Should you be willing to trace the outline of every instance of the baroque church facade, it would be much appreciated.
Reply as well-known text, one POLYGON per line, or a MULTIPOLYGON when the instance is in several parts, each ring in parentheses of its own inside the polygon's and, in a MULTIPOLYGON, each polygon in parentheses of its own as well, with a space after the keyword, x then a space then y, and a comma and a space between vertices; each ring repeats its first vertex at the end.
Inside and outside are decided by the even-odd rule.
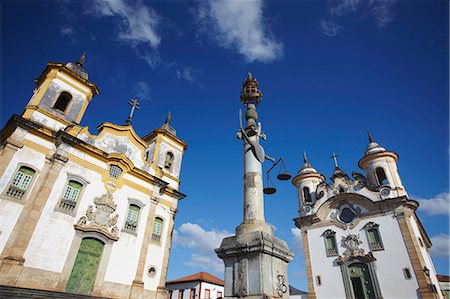
POLYGON ((418 202, 410 199, 402 182, 397 168, 398 154, 387 150, 374 141, 369 132, 369 146, 357 164, 366 174, 352 172, 352 179, 339 167, 334 154, 335 168, 329 184, 325 177, 313 168, 304 154, 304 164, 292 181, 298 192, 299 217, 294 220, 297 227, 301 230, 308 283, 308 298, 362 298, 366 299, 379 298, 443 298, 429 252, 432 244, 416 214, 418 202))
POLYGON ((118 298, 166 298, 165 286, 174 220, 179 200, 186 196, 179 191, 182 156, 187 147, 186 143, 177 137, 168 117, 163 125, 142 138, 138 136, 131 125, 131 118, 125 126, 107 122, 100 124, 97 136, 80 124, 84 114, 94 96, 99 93, 97 86, 89 80, 87 71, 83 68, 84 54, 77 63, 49 63, 36 81, 37 86, 22 115, 13 115, 1 131, 0 166, 0 285, 5 286, 118 298))

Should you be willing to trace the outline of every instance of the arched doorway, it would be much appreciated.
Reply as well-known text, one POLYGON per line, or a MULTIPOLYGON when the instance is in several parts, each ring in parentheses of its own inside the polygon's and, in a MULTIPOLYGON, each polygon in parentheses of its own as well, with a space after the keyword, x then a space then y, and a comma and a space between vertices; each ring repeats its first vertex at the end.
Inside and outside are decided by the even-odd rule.
POLYGON ((89 295, 92 290, 103 251, 104 243, 94 238, 86 238, 81 241, 79 250, 68 282, 66 288, 66 292, 80 294, 89 295))
POLYGON ((367 265, 363 263, 354 263, 348 266, 348 273, 351 287, 353 295, 353 298, 358 299, 374 299, 376 298, 369 269, 367 265))

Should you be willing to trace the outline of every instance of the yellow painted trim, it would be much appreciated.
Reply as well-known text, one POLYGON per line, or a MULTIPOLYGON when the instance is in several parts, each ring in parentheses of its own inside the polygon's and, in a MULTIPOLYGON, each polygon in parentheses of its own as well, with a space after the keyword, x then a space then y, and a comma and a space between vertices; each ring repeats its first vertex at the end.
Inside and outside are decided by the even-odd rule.
POLYGON ((169 173, 167 172, 163 169, 163 176, 167 177, 172 180, 179 184, 180 182, 180 180, 169 173))
POLYGON ((151 167, 155 172, 155 174, 158 173, 158 166, 157 164, 159 153, 162 140, 162 138, 159 134, 158 136, 157 134, 155 148, 153 156, 151 162, 151 167))
POLYGON ((147 195, 151 195, 150 196, 153 194, 153 190, 150 189, 131 181, 127 179, 123 179, 123 183, 127 186, 131 188, 139 191, 147 195))
POLYGON ((55 79, 59 79, 73 88, 86 95, 87 96, 92 93, 91 92, 89 88, 89 87, 82 83, 78 81, 81 86, 77 85, 70 81, 65 77, 73 78, 76 82, 77 80, 72 76, 61 70, 57 72, 56 77, 55 79), (87 88, 85 89, 82 88, 83 85, 87 88))
POLYGON ((80 123, 87 109, 88 103, 89 105, 90 100, 86 100, 83 104, 82 108, 81 108, 79 113, 75 121, 77 122, 75 123, 80 123))
POLYGON ((73 123, 57 116, 58 115, 53 114, 49 111, 38 106, 34 106, 28 105, 27 104, 25 112, 23 113, 22 117, 29 119, 31 119, 32 114, 36 111, 41 113, 50 118, 63 124, 67 126, 73 124, 73 123))
POLYGON ((180 151, 182 151, 181 152, 183 156, 184 151, 184 147, 179 143, 174 142, 172 138, 168 138, 166 135, 162 135, 163 141, 172 147, 180 151))
POLYGON ((23 143, 24 146, 39 152, 45 155, 47 155, 50 153, 50 149, 43 146, 32 141, 25 139, 24 138, 23 143))
POLYGON ((30 101, 28 105, 36 105, 40 102, 41 102, 43 96, 47 90, 51 82, 56 76, 57 71, 56 69, 52 69, 46 76, 46 78, 43 83, 39 86, 38 87, 38 92, 34 98, 30 101))
POLYGON ((86 168, 103 175, 104 172, 107 172, 107 169, 105 169, 99 166, 85 160, 77 156, 72 154, 68 154, 68 160, 81 166, 86 168))

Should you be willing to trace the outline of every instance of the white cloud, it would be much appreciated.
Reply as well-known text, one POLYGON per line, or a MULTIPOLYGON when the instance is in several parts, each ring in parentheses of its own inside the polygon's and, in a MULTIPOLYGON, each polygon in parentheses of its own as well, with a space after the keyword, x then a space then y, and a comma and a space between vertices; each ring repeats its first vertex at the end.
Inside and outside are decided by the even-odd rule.
POLYGON ((329 20, 321 19, 320 29, 323 34, 330 36, 334 36, 339 33, 339 32, 342 27, 338 24, 344 21, 351 16, 356 17, 355 20, 361 20, 365 18, 365 16, 372 16, 376 21, 378 28, 384 27, 389 23, 393 21, 395 16, 394 12, 394 8, 397 0, 336 0, 331 2, 333 4, 328 8, 329 20))
POLYGON ((342 27, 338 25, 338 24, 331 20, 326 20, 322 19, 320 22, 320 29, 322 33, 328 36, 333 36, 337 35, 342 28, 342 27))
POLYGON ((62 25, 60 28, 60 33, 62 36, 66 36, 69 37, 73 36, 74 32, 74 31, 71 27, 66 25, 62 25))
POLYGON ((174 238, 173 236, 174 245, 186 247, 195 250, 191 255, 190 260, 185 262, 185 265, 195 268, 207 269, 218 274, 223 273, 223 261, 216 256, 214 249, 218 248, 225 237, 232 235, 231 233, 225 230, 206 230, 199 225, 188 222, 182 224, 178 229, 174 231, 174 238))
POLYGON ((419 212, 423 212, 430 215, 450 215, 450 193, 446 192, 444 192, 439 194, 432 198, 425 199, 417 198, 413 198, 418 201, 420 205, 418 210, 419 212))
POLYGON ((443 234, 441 234, 431 238, 432 246, 430 249, 430 253, 435 257, 450 257, 450 239, 449 235, 443 234))
POLYGON ((379 27, 383 27, 387 25, 389 23, 393 21, 395 15, 393 9, 394 3, 395 5, 396 0, 370 0, 370 11, 377 21, 378 28, 379 27))
POLYGON ((357 11, 358 7, 361 3, 361 0, 339 0, 337 2, 339 3, 334 6, 330 8, 330 14, 333 16, 344 16, 350 13, 357 11))
POLYGON ((199 86, 200 87, 204 87, 200 83, 198 79, 198 74, 200 73, 198 70, 191 66, 186 66, 188 67, 183 67, 180 69, 176 70, 176 75, 178 79, 182 79, 187 81, 191 83, 199 86))
POLYGON ((141 82, 143 81, 136 83, 133 88, 133 95, 137 97, 140 100, 149 100, 151 99, 150 94, 150 89, 149 85, 145 82, 141 82))
POLYGON ((117 18, 118 35, 117 39, 133 47, 137 55, 145 61, 153 68, 162 61, 161 60, 157 49, 161 42, 161 37, 157 30, 160 23, 160 18, 156 12, 150 7, 140 2, 131 3, 124 0, 95 0, 90 7, 89 12, 99 17, 112 17, 117 18))
POLYGON ((302 237, 300 229, 296 228, 291 228, 291 234, 295 248, 300 256, 303 257, 304 250, 303 247, 302 237))
POLYGON ((133 45, 146 44, 153 48, 157 48, 161 41, 161 36, 155 31, 159 23, 159 17, 153 9, 143 4, 135 3, 134 5, 130 4, 123 0, 96 0, 93 6, 95 13, 101 16, 118 17, 120 20, 119 25, 119 39, 129 42, 133 45))
POLYGON ((283 44, 275 39, 266 25, 267 21, 263 19, 263 4, 262 0, 241 1, 217 0, 209 0, 199 3, 199 8, 197 12, 197 18, 201 26, 201 30, 220 43, 220 45, 228 49, 232 49, 243 55, 248 62, 260 61, 261 62, 271 62, 279 58, 283 55, 283 44))

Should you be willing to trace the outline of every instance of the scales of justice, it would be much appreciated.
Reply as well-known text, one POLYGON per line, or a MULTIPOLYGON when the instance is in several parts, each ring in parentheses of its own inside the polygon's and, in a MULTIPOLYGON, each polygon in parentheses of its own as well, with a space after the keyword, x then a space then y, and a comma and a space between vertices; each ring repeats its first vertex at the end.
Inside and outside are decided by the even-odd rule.
POLYGON ((285 241, 275 237, 272 227, 265 221, 264 210, 264 194, 273 194, 276 190, 271 183, 269 173, 280 161, 282 171, 277 177, 281 180, 289 180, 291 176, 285 171, 283 157, 277 160, 265 154, 264 148, 260 144, 260 139, 266 140, 266 136, 262 130, 261 122, 257 123, 258 116, 256 108, 262 99, 262 93, 259 89, 258 81, 249 73, 243 84, 240 99, 242 103, 247 109, 245 116, 246 123, 244 128, 241 109, 239 114, 240 122, 240 128, 237 134, 238 139, 243 140, 244 178, 244 212, 243 221, 236 229, 236 235, 223 239, 221 246, 215 250, 218 257, 224 261, 225 267, 225 298, 289 298, 289 288, 287 270, 288 263, 293 259, 293 254, 289 249, 285 241), (266 188, 263 188, 262 165, 266 159, 275 162, 267 172, 266 188))

